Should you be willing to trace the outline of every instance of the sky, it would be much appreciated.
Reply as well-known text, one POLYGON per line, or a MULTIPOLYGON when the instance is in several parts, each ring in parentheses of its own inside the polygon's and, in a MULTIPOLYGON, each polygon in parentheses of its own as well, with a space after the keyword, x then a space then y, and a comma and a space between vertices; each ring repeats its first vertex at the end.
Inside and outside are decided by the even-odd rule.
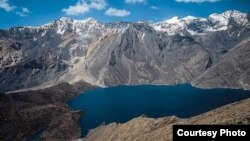
POLYGON ((25 26, 36 26, 48 23, 61 17, 68 17, 79 20, 91 17, 101 22, 126 21, 136 22, 139 21, 152 22, 156 22, 168 19, 174 16, 183 17, 190 15, 198 17, 206 17, 212 13, 221 13, 227 10, 237 10, 243 12, 250 12, 250 0, 0 0, 0 29, 6 29, 10 27, 25 26))

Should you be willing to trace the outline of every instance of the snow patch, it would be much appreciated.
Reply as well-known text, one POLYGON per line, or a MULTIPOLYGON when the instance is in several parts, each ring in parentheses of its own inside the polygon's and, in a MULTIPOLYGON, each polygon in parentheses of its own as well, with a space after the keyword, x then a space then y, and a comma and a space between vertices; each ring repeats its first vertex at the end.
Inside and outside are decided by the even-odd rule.
POLYGON ((232 18, 237 24, 245 26, 246 25, 250 25, 247 18, 247 14, 246 13, 242 13, 238 11, 226 11, 225 13, 219 14, 216 13, 212 14, 207 18, 201 18, 190 16, 185 17, 180 19, 178 17, 174 17, 170 19, 159 22, 151 25, 154 29, 161 32, 165 32, 169 35, 182 34, 186 31, 192 35, 201 35, 207 32, 213 32, 227 30, 229 27, 229 22, 232 18), (196 32, 193 28, 188 27, 192 24, 196 25, 200 25, 195 28, 199 28, 196 32), (198 32, 197 31, 202 31, 202 33, 198 32))

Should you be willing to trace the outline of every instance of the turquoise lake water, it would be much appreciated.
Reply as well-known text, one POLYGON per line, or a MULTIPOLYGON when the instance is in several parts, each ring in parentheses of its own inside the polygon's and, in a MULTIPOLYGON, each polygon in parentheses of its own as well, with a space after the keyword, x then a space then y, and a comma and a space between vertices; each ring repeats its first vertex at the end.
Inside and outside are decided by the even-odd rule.
POLYGON ((221 106, 250 97, 250 91, 227 89, 201 89, 193 87, 187 83, 182 85, 170 86, 154 86, 150 85, 134 86, 121 86, 106 88, 100 88, 93 90, 88 91, 73 99, 68 102, 68 105, 72 108, 76 110, 82 110, 84 113, 80 119, 80 123, 82 127, 82 136, 86 136, 89 130, 98 126, 103 123, 107 124, 113 122, 125 122, 130 120, 143 114, 155 118, 173 115, 175 115, 182 118, 186 118, 200 114, 221 106))

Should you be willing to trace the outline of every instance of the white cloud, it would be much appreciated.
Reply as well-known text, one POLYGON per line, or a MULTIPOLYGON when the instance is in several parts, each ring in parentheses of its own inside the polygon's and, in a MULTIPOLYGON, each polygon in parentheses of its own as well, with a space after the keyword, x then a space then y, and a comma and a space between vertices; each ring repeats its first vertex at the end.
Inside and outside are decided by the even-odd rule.
POLYGON ((153 5, 149 8, 151 9, 156 10, 160 9, 156 6, 153 6, 153 5))
POLYGON ((17 6, 10 5, 8 2, 8 0, 0 0, 0 8, 3 9, 8 12, 13 11, 16 7, 17 6))
POLYGON ((101 10, 106 9, 104 8, 108 5, 107 4, 105 0, 92 0, 89 6, 89 7, 97 10, 101 10))
POLYGON ((23 7, 22 6, 21 11, 14 12, 17 14, 21 17, 25 17, 30 13, 31 13, 29 9, 25 7, 23 7))
POLYGON ((120 9, 112 8, 112 7, 108 9, 105 13, 106 15, 111 16, 115 16, 122 17, 127 16, 131 14, 130 12, 124 9, 120 9))
POLYGON ((78 2, 74 5, 64 9, 62 11, 66 13, 66 15, 76 15, 83 14, 88 12, 92 9, 99 10, 104 10, 107 5, 106 1, 104 0, 78 0, 78 2))
POLYGON ((180 2, 189 3, 197 3, 210 2, 217 2, 221 0, 176 0, 176 2, 180 2))
POLYGON ((25 7, 23 7, 19 8, 15 6, 10 4, 8 1, 9 0, 0 0, 0 9, 4 9, 6 12, 10 12, 12 11, 16 14, 22 17, 24 17, 28 15, 30 13, 31 13, 29 9, 25 7))
POLYGON ((70 6, 66 9, 61 10, 67 14, 65 15, 76 15, 83 14, 87 12, 89 12, 89 7, 86 3, 82 3, 78 2, 77 4, 73 6, 70 6))
POLYGON ((125 3, 135 4, 136 3, 146 3, 147 0, 125 0, 125 3))
POLYGON ((29 9, 25 7, 22 7, 22 12, 27 14, 30 13, 29 9))

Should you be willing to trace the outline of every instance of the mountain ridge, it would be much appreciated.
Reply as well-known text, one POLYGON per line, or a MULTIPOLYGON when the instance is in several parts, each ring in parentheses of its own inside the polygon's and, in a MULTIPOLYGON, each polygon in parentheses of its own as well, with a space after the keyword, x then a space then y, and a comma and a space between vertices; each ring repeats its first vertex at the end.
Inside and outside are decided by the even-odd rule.
MULTIPOLYGON (((219 24, 214 22, 219 22, 223 27, 220 28, 216 30, 217 29, 211 29, 207 31, 212 31, 225 30, 227 23, 230 17, 231 18, 236 19, 235 21, 242 24, 247 24, 247 23, 246 19, 249 18, 247 13, 243 13, 239 11, 235 10, 229 10, 220 14, 216 13, 214 13, 210 14, 207 18, 201 17, 196 17, 188 15, 188 16, 181 18, 180 18, 177 16, 171 17, 173 18, 163 20, 158 22, 151 22, 153 23, 144 22, 138 21, 140 22, 125 22, 121 21, 115 22, 110 22, 106 23, 100 22, 97 20, 91 17, 90 17, 80 20, 73 19, 69 17, 62 17, 57 20, 44 24, 40 26, 29 26, 11 27, 14 28, 21 28, 19 29, 26 28, 44 28, 55 25, 56 23, 73 24, 83 24, 87 23, 90 24, 94 24, 107 25, 117 23, 131 24, 136 23, 143 23, 148 24, 156 29, 156 30, 170 32, 165 29, 158 29, 161 27, 157 27, 157 25, 166 24, 177 24, 178 26, 185 26, 183 25, 178 25, 179 24, 184 24, 181 22, 188 24, 192 22, 197 21, 213 22, 216 24, 219 24)), ((170 29, 166 29, 168 30, 170 30, 170 29)), ((169 34, 172 35, 174 34, 169 34)))
POLYGON ((99 22, 92 18, 81 20, 73 20, 65 17, 50 23, 37 27, 27 27, 11 28, 7 30, 0 30, 0 90, 4 92, 35 87, 39 86, 44 87, 66 82, 73 84, 79 81, 84 81, 97 86, 131 85, 144 84, 161 84, 165 85, 169 84, 190 83, 212 66, 218 63, 224 55, 242 41, 250 36, 250 28, 249 15, 238 11, 227 11, 221 14, 213 14, 206 18, 195 18, 190 16, 180 19, 176 18, 159 23, 153 24, 144 23, 118 22, 104 24, 99 22), (222 24, 220 18, 224 16, 228 17, 227 24, 222 24), (158 30, 159 24, 166 25, 168 30, 158 30), (171 34, 173 28, 175 31, 171 34))

